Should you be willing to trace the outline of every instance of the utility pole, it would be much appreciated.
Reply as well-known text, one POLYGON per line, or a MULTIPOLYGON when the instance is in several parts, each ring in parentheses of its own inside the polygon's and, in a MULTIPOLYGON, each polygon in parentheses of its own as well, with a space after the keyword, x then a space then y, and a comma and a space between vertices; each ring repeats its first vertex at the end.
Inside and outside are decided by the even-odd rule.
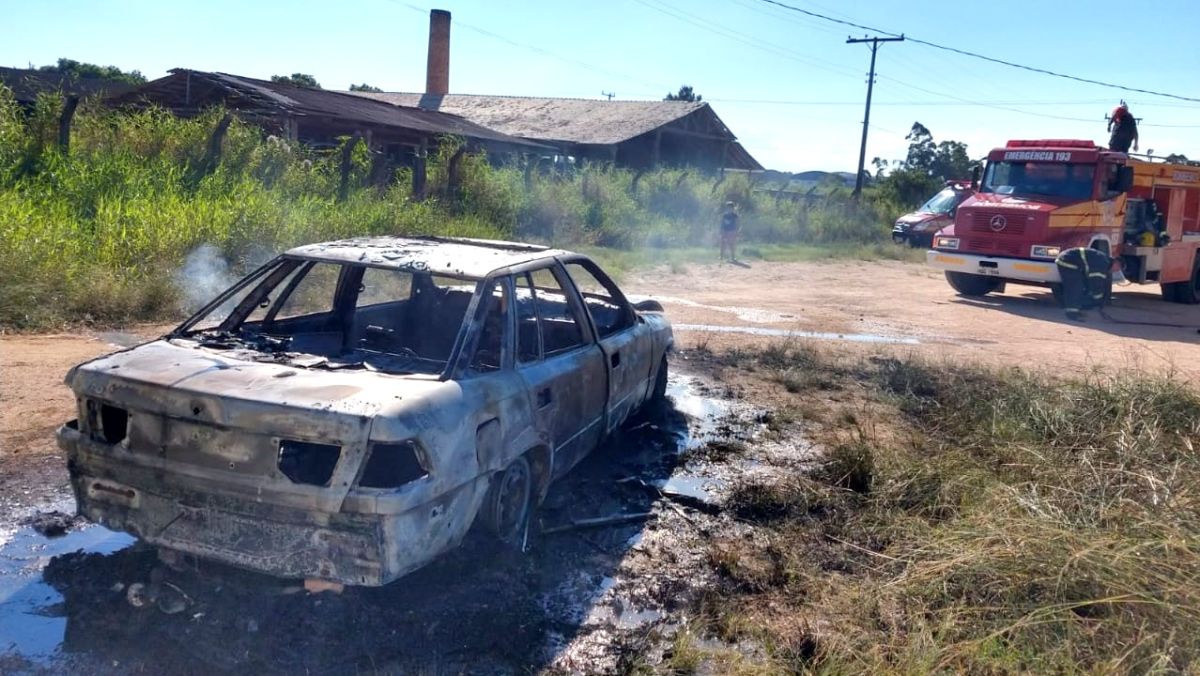
POLYGON ((872 96, 875 73, 876 55, 880 43, 905 41, 903 34, 898 37, 886 38, 877 37, 856 39, 852 38, 847 39, 847 44, 862 43, 869 43, 871 50, 871 59, 865 110, 855 187, 853 195, 856 199, 860 196, 863 188, 863 176, 872 96))
POLYGON ((614 93, 607 92, 601 91, 601 95, 606 97, 610 101, 614 98, 616 94, 614 93))

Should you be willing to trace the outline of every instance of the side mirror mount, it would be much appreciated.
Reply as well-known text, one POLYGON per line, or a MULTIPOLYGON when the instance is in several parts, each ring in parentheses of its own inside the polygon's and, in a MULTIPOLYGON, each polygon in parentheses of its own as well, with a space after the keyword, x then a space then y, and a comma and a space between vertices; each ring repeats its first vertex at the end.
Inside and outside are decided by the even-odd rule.
POLYGON ((1133 167, 1127 166, 1118 167, 1118 172, 1116 178, 1114 188, 1117 192, 1125 193, 1131 190, 1134 184, 1134 174, 1133 167))
POLYGON ((664 312, 664 308, 659 301, 651 299, 647 299, 634 304, 633 307, 639 312, 664 312))

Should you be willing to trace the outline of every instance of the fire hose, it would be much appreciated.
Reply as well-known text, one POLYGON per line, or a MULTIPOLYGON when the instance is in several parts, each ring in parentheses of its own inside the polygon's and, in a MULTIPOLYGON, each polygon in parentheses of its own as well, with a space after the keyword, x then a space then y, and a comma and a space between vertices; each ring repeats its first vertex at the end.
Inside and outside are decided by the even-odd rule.
MULTIPOLYGON (((1200 333, 1200 325, 1168 322, 1158 322, 1138 320, 1119 319, 1111 316, 1107 311, 1105 303, 1098 307, 1098 312, 1102 318, 1111 323, 1126 325, 1148 326, 1170 328, 1195 329, 1200 333)), ((1132 285, 1127 283, 1125 286, 1132 285)))
POLYGON ((1108 314, 1108 313, 1103 305, 1098 309, 1101 317, 1112 323, 1127 325, 1147 326, 1173 328, 1191 329, 1195 329, 1200 333, 1200 325, 1165 322, 1158 322, 1135 320, 1127 320, 1115 318, 1108 314))

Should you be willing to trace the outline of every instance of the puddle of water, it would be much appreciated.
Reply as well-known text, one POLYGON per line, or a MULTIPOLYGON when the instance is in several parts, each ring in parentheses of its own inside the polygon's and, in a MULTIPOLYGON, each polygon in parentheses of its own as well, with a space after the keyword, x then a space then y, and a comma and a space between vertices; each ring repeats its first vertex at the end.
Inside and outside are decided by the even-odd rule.
POLYGON ((656 487, 665 495, 704 505, 716 506, 720 502, 718 492, 725 488, 725 482, 717 479, 685 474, 674 474, 666 479, 655 483, 656 487))
POLYGON ((681 430, 690 437, 703 436, 714 432, 718 420, 727 416, 732 408, 731 402, 704 395, 699 389, 699 381, 692 377, 672 378, 668 385, 667 396, 672 402, 675 410, 687 417, 696 429, 692 430, 681 430))
POLYGON ((99 526, 88 526, 55 538, 47 538, 28 527, 18 529, 0 549, 0 654, 15 653, 34 660, 45 660, 54 656, 64 637, 67 621, 61 605, 65 600, 59 592, 42 580, 42 572, 52 557, 79 551, 110 554, 129 546, 135 541, 131 536, 113 532, 99 526))
POLYGON ((695 324, 673 324, 673 329, 719 333, 733 333, 774 337, 820 339, 862 343, 919 345, 919 339, 911 337, 889 336, 873 334, 833 333, 759 327, 725 326, 695 324))
POLYGON ((798 320, 794 315, 756 308, 709 305, 686 299, 652 294, 653 295, 631 295, 626 298, 634 303, 646 300, 655 300, 661 303, 711 310, 719 312, 734 314, 739 320, 752 323, 778 323, 798 320))

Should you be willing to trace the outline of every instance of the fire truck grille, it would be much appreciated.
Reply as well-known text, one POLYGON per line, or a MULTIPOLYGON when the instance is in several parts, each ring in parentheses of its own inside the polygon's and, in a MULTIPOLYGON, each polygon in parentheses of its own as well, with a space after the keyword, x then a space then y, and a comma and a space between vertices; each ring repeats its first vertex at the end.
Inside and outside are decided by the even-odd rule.
POLYGON ((976 233, 983 233, 1000 236, 1021 236, 1025 234, 1026 217, 1015 214, 1001 214, 994 212, 977 211, 972 216, 970 231, 976 233), (999 220, 1003 220, 1003 227, 999 227, 999 220), (993 219, 998 220, 994 224, 993 219))
POLYGON ((1022 244, 1018 242, 1007 241, 990 238, 968 238, 965 242, 965 250, 976 253, 1019 256, 1022 251, 1022 244))

